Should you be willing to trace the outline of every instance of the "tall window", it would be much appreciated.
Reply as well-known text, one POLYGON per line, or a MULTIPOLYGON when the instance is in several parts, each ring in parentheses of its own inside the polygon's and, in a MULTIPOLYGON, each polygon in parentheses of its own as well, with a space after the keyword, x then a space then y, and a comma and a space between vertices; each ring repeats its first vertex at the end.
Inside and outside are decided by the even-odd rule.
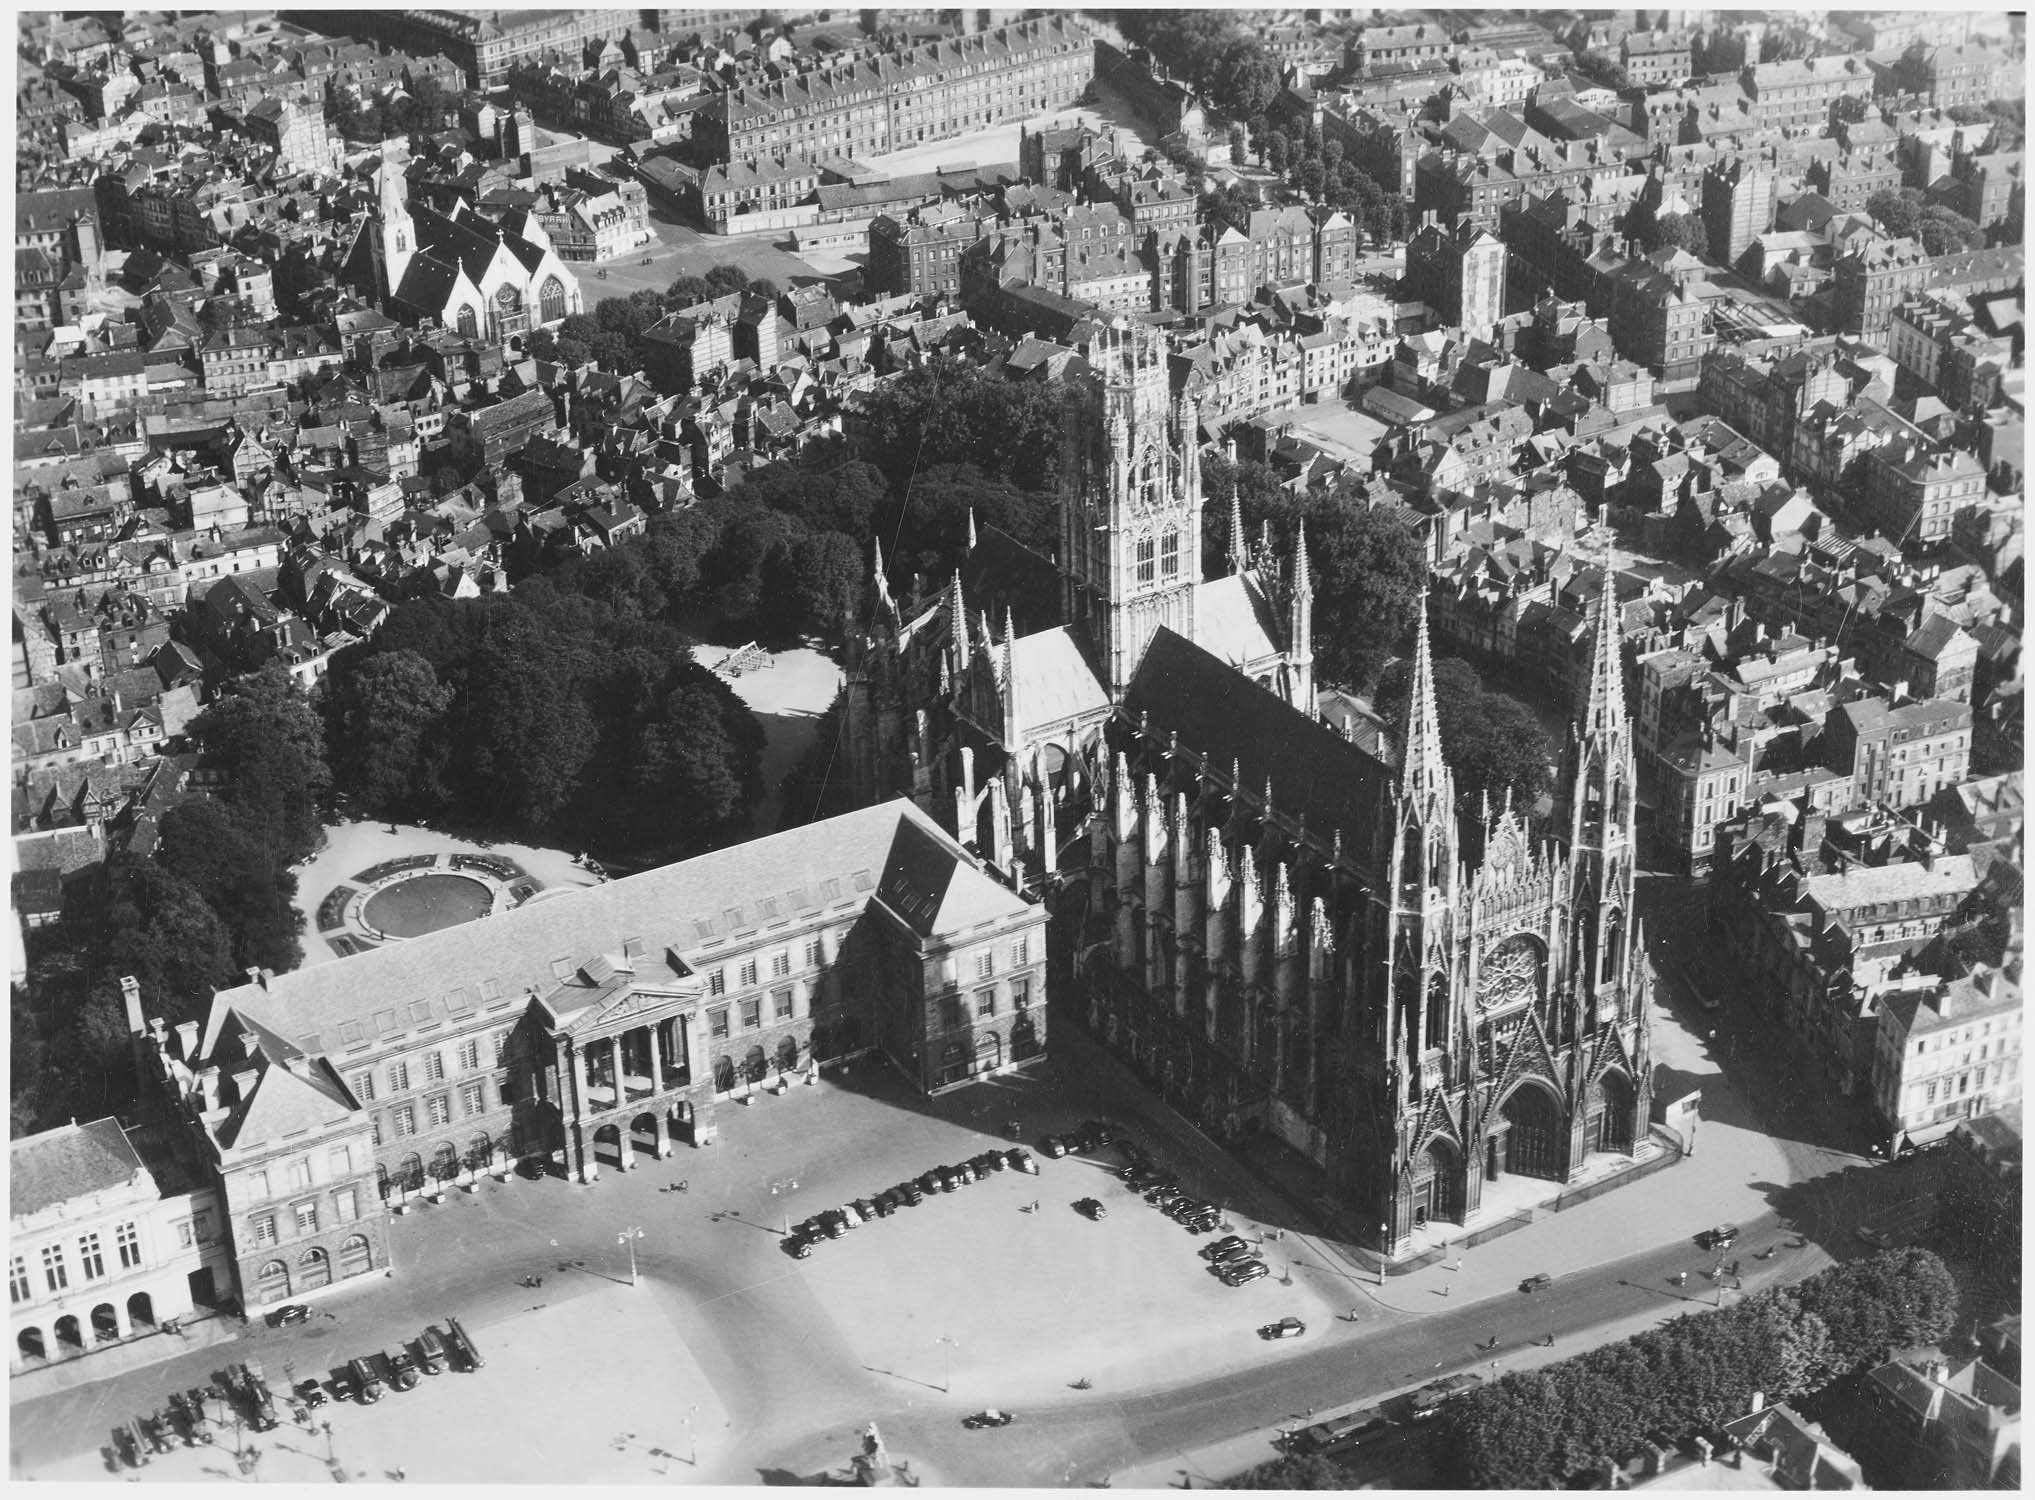
POLYGON ((105 1273, 100 1236, 95 1232, 81 1236, 78 1243, 81 1267, 81 1276, 88 1281, 103 1277, 105 1273))
POLYGON ((1138 539, 1135 545, 1135 581, 1143 586, 1155 582, 1155 542, 1150 537, 1138 539))
POLYGON ((1012 963, 1014 967, 1022 967, 1029 964, 1029 943, 1028 938, 1020 938, 1013 942, 1011 950, 1012 963))
POLYGON ((728 1007, 715 1007, 709 1014, 710 1035, 717 1039, 726 1039, 729 1035, 729 1018, 728 1007))
POLYGON ((807 967, 817 967, 823 962, 823 953, 821 940, 816 937, 806 941, 804 952, 804 962, 807 967))
POLYGON ((995 971, 994 956, 992 951, 986 949, 975 954, 974 967, 975 975, 978 979, 991 977, 995 971))
POLYGON ((424 1058, 424 1074, 427 1082, 441 1082, 445 1076, 444 1062, 441 1052, 433 1051, 426 1054, 424 1058))
POLYGON ((428 1121, 434 1126, 441 1126, 449 1123, 451 1117, 450 1100, 448 1095, 441 1094, 430 1096, 427 1100, 428 1121))
POLYGON ((1180 569, 1180 537, 1177 531, 1169 530, 1164 535, 1161 542, 1161 575, 1169 579, 1177 576, 1180 569))
POLYGON ((482 1114, 484 1107, 483 1087, 477 1082, 464 1085, 461 1090, 462 1111, 467 1115, 482 1114))
POLYGON ((479 1067, 479 1039, 468 1039, 461 1044, 459 1050, 459 1065, 462 1071, 471 1071, 479 1067))
POLYGON ((10 1257, 10 1301, 17 1304, 28 1301, 32 1295, 26 1256, 15 1255, 10 1257))
POLYGON ((352 1075, 349 1081, 350 1086, 357 1100, 362 1104, 371 1103, 375 1098, 373 1076, 370 1071, 363 1070, 352 1075))
POLYGON ((130 1269, 141 1265, 141 1256, 136 1223, 128 1222, 119 1226, 116 1232, 116 1245, 120 1267, 130 1269))
POLYGON ((742 1018, 745 1029, 757 1029, 761 1023, 761 1000, 753 998, 742 1002, 742 1018))
POLYGON ((319 1225, 317 1204, 305 1201, 294 1206, 296 1232, 300 1237, 315 1234, 319 1225))
POLYGON ((278 1241, 276 1216, 272 1213, 264 1213, 256 1216, 251 1220, 251 1229, 255 1245, 272 1245, 278 1241))
POLYGON ((353 1168, 351 1149, 350 1145, 340 1145, 331 1149, 328 1154, 328 1174, 334 1178, 343 1178, 352 1174, 353 1168))
POLYGON ((334 1194, 334 1201, 336 1217, 339 1222, 351 1222, 358 1218, 358 1196, 356 1188, 348 1187, 334 1194))
POLYGON ((541 320, 546 324, 558 321, 567 315, 565 288, 555 275, 548 277, 540 289, 539 298, 541 320))
POLYGON ((409 1070, 406 1062, 391 1063, 388 1070, 391 1093, 402 1093, 409 1089, 409 1070))
POLYGON ((61 1245, 52 1245, 42 1248, 42 1262, 48 1290, 52 1292, 63 1292, 69 1287, 68 1274, 61 1245))
POLYGON ((717 968, 707 973, 709 995, 718 996, 725 993, 725 973, 723 969, 717 968))
POLYGON ((506 1055, 511 1033, 506 1030, 495 1034, 492 1039, 493 1047, 493 1063, 498 1066, 503 1062, 506 1055))
POLYGON ((414 1109, 409 1105, 404 1105, 395 1110, 392 1117, 392 1126, 394 1134, 399 1138, 413 1136, 416 1132, 414 1109))
POLYGON ((793 991, 789 986, 773 990, 772 995, 774 1019, 781 1021, 791 1019, 793 1015, 793 991))
POLYGON ((288 1182, 291 1189, 298 1190, 309 1187, 311 1183, 311 1172, 308 1158, 299 1158, 289 1163, 287 1169, 288 1182))
POLYGON ((786 977, 790 972, 791 962, 789 951, 779 951, 772 957, 772 973, 774 978, 786 977))
POLYGON ((478 319, 472 306, 462 306, 459 310, 457 318, 457 329, 460 335, 467 338, 476 337, 478 332, 478 319))

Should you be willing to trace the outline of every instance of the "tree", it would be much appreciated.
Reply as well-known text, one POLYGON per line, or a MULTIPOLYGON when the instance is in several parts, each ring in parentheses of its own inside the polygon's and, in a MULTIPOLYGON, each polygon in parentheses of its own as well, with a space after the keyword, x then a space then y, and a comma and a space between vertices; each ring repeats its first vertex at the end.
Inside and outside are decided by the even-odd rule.
POLYGON ((1607 88, 1621 90, 1630 87, 1630 79, 1626 69, 1618 60, 1604 53, 1591 51, 1579 54, 1574 61, 1575 71, 1591 81, 1607 88))
POLYGON ((1320 680, 1361 689, 1369 687, 1386 660, 1410 632, 1426 575, 1426 562, 1409 528, 1392 513, 1369 506, 1352 513, 1333 503, 1309 515, 1310 552, 1316 564, 1314 632, 1320 680))
POLYGON ((1708 232, 1700 217, 1692 213, 1672 213, 1655 218, 1653 242, 1648 249, 1672 248, 1682 250, 1699 257, 1708 256, 1710 249, 1708 232))
POLYGON ((1247 159, 1248 138, 1245 128, 1238 124, 1232 124, 1227 134, 1227 140, 1232 164, 1240 164, 1247 159))
POLYGON ((1917 231, 1924 249, 1930 256, 1945 255, 1983 247, 1985 238, 1983 229, 1973 221, 1942 205, 1922 208, 1918 216, 1917 231))
POLYGON ((1287 170, 1291 155, 1291 143, 1283 131, 1274 128, 1266 137, 1265 164, 1273 173, 1283 176, 1287 170))
POLYGON ((442 793, 439 780, 444 754, 444 717, 455 695, 441 684, 429 661, 413 651, 397 650, 370 657, 356 669, 335 679, 329 698, 334 727, 333 742, 344 780, 368 812, 381 818, 436 801, 442 793))
POLYGON ((1929 1251, 1907 1247, 1843 1263, 1798 1285, 1797 1296, 1802 1309, 1819 1317, 1830 1332, 1828 1376, 1847 1374, 1884 1361, 1893 1349, 1940 1342, 1951 1330, 1958 1302, 1957 1285, 1940 1259, 1929 1251))
POLYGON ((228 693, 207 707, 190 725, 190 734, 229 777, 225 797, 247 813, 259 835, 281 855, 284 866, 299 861, 317 847, 321 834, 320 802, 331 787, 331 773, 325 758, 323 724, 284 666, 275 662, 237 681, 228 693))
MULTIPOLYGON (((1495 808, 1508 797, 1523 811, 1530 809, 1548 789, 1553 749, 1543 728, 1525 705, 1503 693, 1486 691, 1473 667, 1456 657, 1442 657, 1434 663, 1433 685, 1442 750, 1452 771, 1462 811, 1477 809, 1486 797, 1495 808)), ((1402 730, 1410 688, 1411 662, 1403 658, 1384 670, 1373 698, 1374 708, 1397 733, 1402 730)))
POLYGON ((287 970, 301 964, 301 917, 293 907, 298 882, 258 824, 224 801, 197 801, 171 807, 161 819, 158 860, 194 887, 232 935, 235 965, 287 970))
POLYGON ((856 542, 840 532, 829 530, 809 533, 797 539, 784 555, 782 593, 776 600, 781 628, 787 633, 816 635, 839 640, 860 618, 866 563, 856 542))
POLYGON ((482 819, 503 818, 529 825, 541 825, 564 804, 591 749, 589 727, 581 718, 572 685, 578 678, 572 662, 557 649, 561 643, 525 610, 504 601, 490 601, 485 617, 493 627, 474 652, 468 671, 468 687, 456 709, 461 728, 447 773, 459 776, 463 803, 482 819))
POLYGON ((1865 204, 1866 212, 1890 235, 1898 238, 1915 236, 1919 230, 1923 196, 1915 189, 1883 189, 1869 196, 1865 204))
POLYGON ((671 687, 641 731, 633 758, 632 783, 646 817, 658 823, 665 837, 679 837, 724 828, 738 820, 761 795, 762 729, 738 698, 708 672, 698 669, 695 674, 671 687))

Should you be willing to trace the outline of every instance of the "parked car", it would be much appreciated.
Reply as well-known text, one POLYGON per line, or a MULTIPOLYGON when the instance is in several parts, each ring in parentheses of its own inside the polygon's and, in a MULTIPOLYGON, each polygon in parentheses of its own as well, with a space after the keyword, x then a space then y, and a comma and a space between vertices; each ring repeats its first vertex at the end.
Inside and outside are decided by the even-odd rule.
POLYGON ((793 1234, 783 1238, 782 1244, 786 1253, 797 1259, 806 1259, 812 1254, 813 1241, 803 1235, 793 1234))
POLYGON ((1258 1331, 1260 1337, 1268 1340, 1294 1338, 1303 1335, 1306 1331, 1306 1325, 1298 1318, 1290 1315, 1260 1327, 1258 1331))
MULTIPOLYGON (((328 1398, 320 1382, 316 1378, 299 1381, 292 1391, 293 1399, 308 1409, 315 1409, 325 1404, 328 1398)), ((172 1396, 172 1406, 176 1406, 177 1398, 172 1396)))
POLYGON ((372 1404, 379 1401, 382 1395, 382 1382, 379 1374, 368 1359, 362 1357, 351 1360, 347 1366, 348 1386, 346 1394, 360 1404, 372 1404))
POLYGON ((1150 1204, 1163 1210, 1168 1209, 1175 1204, 1185 1200, 1185 1195, 1179 1188, 1160 1186, 1145 1193, 1145 1200, 1150 1204))
POLYGON ((271 1430, 279 1424, 273 1397, 261 1365, 254 1361, 248 1361, 240 1366, 244 1391, 250 1407, 253 1424, 257 1430, 271 1430))
POLYGON ((966 1416, 962 1420, 964 1427, 971 1429, 998 1428, 1010 1425, 1013 1419, 1010 1413, 994 1408, 966 1416))
POLYGON ((442 1372, 449 1359, 449 1353, 444 1338, 433 1328, 427 1326, 420 1334, 415 1343, 420 1367, 426 1375, 436 1375, 442 1372))
POLYGON ((1219 1215, 1211 1214, 1184 1218, 1179 1221, 1190 1233, 1199 1235, 1213 1232, 1221 1223, 1219 1215))
POLYGON ((1067 1143, 1060 1136, 1048 1134, 1040 1141, 1040 1152, 1049 1159, 1059 1159, 1064 1157, 1070 1152, 1067 1143))
POLYGON ((1203 1248, 1202 1255, 1213 1262, 1249 1255, 1251 1247, 1248 1242, 1235 1235, 1229 1235, 1203 1248))
POLYGON ((1871 1226, 1862 1226, 1857 1227, 1855 1232, 1858 1239, 1869 1246, 1879 1249, 1892 1248, 1894 1241, 1890 1235, 1871 1226))
POLYGON ((916 1181, 906 1180, 893 1190, 898 1196, 900 1202, 906 1206, 918 1206, 924 1202, 925 1192, 916 1181))
POLYGON ((1216 1267, 1216 1274, 1230 1286, 1239 1286, 1268 1275, 1270 1269, 1262 1259, 1249 1258, 1225 1262, 1216 1267))
POLYGON ((448 1316, 445 1320, 447 1342, 459 1363, 469 1370, 477 1370, 486 1364, 477 1346, 456 1317, 448 1316))
POLYGON ((394 1351, 384 1356, 389 1372, 390 1383, 397 1392, 406 1392, 416 1387, 419 1382, 419 1375, 415 1361, 407 1349, 399 1347, 394 1351))
POLYGON ((269 1312, 268 1321, 271 1327, 280 1327, 291 1326, 305 1322, 311 1316, 311 1309, 305 1304, 291 1303, 269 1312))
POLYGON ((1736 1241, 1740 1232, 1736 1224, 1722 1224, 1706 1230, 1696 1236, 1696 1242, 1699 1247, 1708 1250, 1721 1250, 1730 1248, 1736 1241))
POLYGON ((950 1165, 947 1170, 953 1177, 958 1185, 974 1184, 978 1179, 978 1175, 970 1164, 964 1161, 950 1165))
POLYGON ((1004 1161, 1009 1168, 1026 1174, 1037 1175, 1039 1171, 1037 1163, 1030 1153, 1020 1148, 1011 1148, 1003 1152, 1004 1161))
POLYGON ((847 1214, 839 1209, 825 1211, 817 1217, 823 1233, 829 1238, 836 1239, 844 1237, 850 1227, 847 1214))
POLYGON ((870 1201, 876 1217, 887 1218, 895 1213, 899 1203, 891 1190, 886 1189, 878 1194, 870 1201))
POLYGON ((934 1195, 947 1190, 941 1180, 940 1173, 936 1170, 929 1170, 914 1180, 924 1195, 934 1195))
POLYGON ((1166 1210, 1171 1217, 1183 1220, 1190 1218, 1201 1217, 1218 1211, 1213 1204, 1187 1197, 1182 1197, 1169 1205, 1166 1210))
POLYGON ((1549 1273, 1542 1272, 1529 1276, 1522 1281, 1519 1288, 1522 1293, 1530 1294, 1550 1286, 1553 1278, 1549 1273))
POLYGON ((842 1211, 846 1216, 849 1227, 859 1227, 872 1221, 876 1217, 873 1206, 867 1199, 857 1199, 843 1205, 842 1211))
POLYGON ((1005 1171, 1009 1168, 1000 1151, 985 1151, 970 1159, 970 1166, 976 1171, 978 1178, 985 1178, 992 1173, 1005 1171))
POLYGON ((1107 1217, 1107 1209, 1100 1201, 1092 1197, 1087 1197, 1076 1201, 1073 1205, 1076 1211, 1095 1221, 1099 1221, 1107 1217))

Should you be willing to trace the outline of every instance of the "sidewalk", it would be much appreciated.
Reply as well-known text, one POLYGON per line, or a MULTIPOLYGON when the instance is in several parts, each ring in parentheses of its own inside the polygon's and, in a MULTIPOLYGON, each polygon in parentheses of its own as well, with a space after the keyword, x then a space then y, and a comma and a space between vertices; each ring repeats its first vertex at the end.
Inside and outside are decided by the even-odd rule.
MULTIPOLYGON (((1221 1488, 1252 1467, 1286 1456, 1277 1440, 1295 1424, 1285 1423, 1189 1449, 1154 1456, 1108 1476, 1108 1487, 1115 1489, 1221 1488)), ((1625 1339, 1670 1318, 1682 1315, 1688 1309, 1667 1303, 1655 1312, 1634 1314, 1580 1330, 1553 1348, 1526 1347, 1507 1351, 1504 1374, 1536 1369, 1577 1355, 1585 1349, 1625 1339)), ((1410 1385, 1356 1401, 1317 1410, 1310 1419, 1315 1422, 1327 1421, 1361 1409, 1378 1406, 1418 1387, 1410 1385)))

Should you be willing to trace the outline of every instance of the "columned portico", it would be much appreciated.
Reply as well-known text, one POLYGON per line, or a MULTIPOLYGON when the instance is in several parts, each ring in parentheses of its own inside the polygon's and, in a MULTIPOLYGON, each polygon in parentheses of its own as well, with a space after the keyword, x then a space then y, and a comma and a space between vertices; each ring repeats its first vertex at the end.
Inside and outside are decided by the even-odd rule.
POLYGON ((603 1005, 591 1005, 566 1019, 550 1034, 555 1054, 570 1058, 570 1066, 560 1070, 560 1083, 572 1091, 564 1105, 566 1169, 577 1181, 596 1181, 600 1171, 599 1150, 615 1145, 617 1170, 633 1170, 639 1148, 667 1158, 675 1149, 674 1134, 689 1127, 693 1144, 702 1146, 712 1140, 710 1080, 695 1069, 701 1022, 695 996, 631 990, 603 1005))

